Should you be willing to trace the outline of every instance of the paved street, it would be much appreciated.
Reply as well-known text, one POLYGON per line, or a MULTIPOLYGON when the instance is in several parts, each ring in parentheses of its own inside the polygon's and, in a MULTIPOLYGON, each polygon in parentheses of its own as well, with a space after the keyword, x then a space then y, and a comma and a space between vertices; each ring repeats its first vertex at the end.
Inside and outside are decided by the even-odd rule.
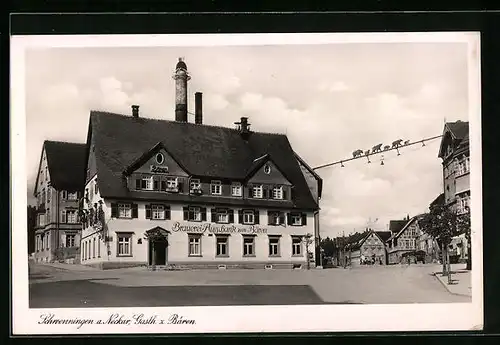
POLYGON ((471 298, 450 293, 432 273, 441 270, 439 265, 384 266, 362 267, 347 269, 338 268, 319 270, 196 270, 182 271, 149 271, 145 268, 134 268, 102 271, 77 265, 62 265, 33 265, 30 274, 30 304, 31 308, 56 307, 140 307, 199 305, 224 305, 307 304, 330 303, 340 304, 359 303, 365 304, 382 303, 427 303, 470 302, 471 298))

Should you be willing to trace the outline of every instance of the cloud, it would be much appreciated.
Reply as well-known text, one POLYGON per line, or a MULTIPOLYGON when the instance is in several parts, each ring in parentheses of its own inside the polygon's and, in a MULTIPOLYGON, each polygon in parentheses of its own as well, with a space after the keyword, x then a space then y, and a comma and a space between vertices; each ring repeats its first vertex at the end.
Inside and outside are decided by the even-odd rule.
POLYGON ((350 88, 345 82, 341 81, 336 81, 332 83, 327 82, 323 82, 319 84, 318 88, 320 91, 335 92, 339 92, 346 91, 350 90, 350 88))

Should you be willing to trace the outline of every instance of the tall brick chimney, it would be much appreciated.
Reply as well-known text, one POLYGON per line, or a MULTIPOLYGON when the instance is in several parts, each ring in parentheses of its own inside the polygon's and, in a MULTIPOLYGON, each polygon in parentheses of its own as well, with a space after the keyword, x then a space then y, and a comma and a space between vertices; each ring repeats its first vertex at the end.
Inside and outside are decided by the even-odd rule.
POLYGON ((179 58, 173 78, 175 81, 175 120, 181 122, 187 122, 187 116, 188 112, 187 103, 187 83, 190 79, 187 69, 187 65, 185 63, 182 58, 179 58))
POLYGON ((196 92, 195 95, 195 123, 198 124, 202 124, 203 119, 202 104, 202 93, 200 92, 196 92))

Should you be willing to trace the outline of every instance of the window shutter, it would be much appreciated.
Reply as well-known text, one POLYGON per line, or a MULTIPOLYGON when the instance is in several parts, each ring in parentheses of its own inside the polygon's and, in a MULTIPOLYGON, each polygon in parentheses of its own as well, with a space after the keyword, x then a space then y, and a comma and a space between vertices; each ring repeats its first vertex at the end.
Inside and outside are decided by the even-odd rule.
POLYGON ((238 210, 238 222, 239 224, 243 224, 243 212, 242 210, 238 210))
POLYGON ((62 223, 66 223, 67 221, 66 210, 62 210, 61 213, 60 222, 62 223))
POLYGON ((118 205, 115 203, 111 203, 111 217, 113 218, 117 218, 118 216, 118 205))
POLYGON ((181 194, 184 190, 184 184, 183 179, 178 178, 178 182, 177 184, 178 190, 181 194))
POLYGON ((206 209, 207 208, 204 207, 200 208, 201 212, 202 221, 206 221, 207 220, 206 209))
POLYGON ((170 205, 162 205, 164 206, 165 218, 167 220, 169 220, 171 217, 170 205))
POLYGON ((159 181, 155 178, 153 181, 153 189, 155 190, 159 190, 159 181))
POLYGON ((308 214, 304 213, 300 216, 302 216, 302 225, 307 225, 307 215, 308 214))
POLYGON ((141 178, 141 187, 142 189, 146 189, 146 180, 142 180, 141 178))
POLYGON ((283 187, 283 190, 282 195, 284 200, 288 199, 287 198, 287 187, 283 187))
POLYGON ((259 210, 254 210, 254 223, 256 224, 260 224, 259 216, 260 214, 259 210))
POLYGON ((234 210, 230 209, 229 211, 228 209, 228 213, 229 223, 234 223, 234 210))
POLYGON ((248 185, 247 189, 248 197, 248 198, 252 198, 253 196, 253 187, 252 185, 248 185))
POLYGON ((152 217, 151 208, 151 204, 146 204, 145 207, 145 218, 147 219, 151 219, 152 217))
POLYGON ((161 183, 161 191, 166 191, 167 185, 166 181, 162 180, 161 183))
POLYGON ((140 178, 136 178, 135 182, 136 180, 135 188, 137 189, 141 189, 141 180, 140 178))
POLYGON ((292 225, 292 220, 291 213, 287 213, 287 223, 288 225, 292 225))
POLYGON ((263 199, 267 199, 268 197, 268 190, 269 186, 265 185, 263 185, 262 188, 262 195, 263 199))
POLYGON ((183 218, 184 220, 188 220, 189 216, 189 208, 187 207, 183 207, 183 218))
POLYGON ((273 217, 273 213, 272 211, 268 211, 268 225, 273 225, 273 221, 272 223, 273 217))
POLYGON ((133 203, 131 206, 132 208, 132 218, 138 218, 138 205, 133 203))
POLYGON ((211 211, 211 222, 214 222, 215 224, 216 220, 216 209, 212 208, 211 211))
POLYGON ((280 213, 279 217, 279 221, 280 225, 285 225, 285 215, 284 213, 280 213))

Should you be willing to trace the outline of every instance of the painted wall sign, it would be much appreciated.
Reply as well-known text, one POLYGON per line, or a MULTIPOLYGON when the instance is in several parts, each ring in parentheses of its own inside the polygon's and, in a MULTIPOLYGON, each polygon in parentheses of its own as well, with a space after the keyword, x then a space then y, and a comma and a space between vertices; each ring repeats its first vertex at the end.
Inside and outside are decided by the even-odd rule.
POLYGON ((169 173, 168 167, 164 167, 153 165, 150 166, 150 171, 154 173, 169 173))
POLYGON ((171 231, 176 232, 204 233, 206 232, 216 234, 230 234, 234 233, 249 234, 267 234, 267 228, 263 228, 256 225, 249 225, 219 224, 203 223, 194 225, 188 224, 182 224, 179 222, 175 222, 173 225, 171 231))

